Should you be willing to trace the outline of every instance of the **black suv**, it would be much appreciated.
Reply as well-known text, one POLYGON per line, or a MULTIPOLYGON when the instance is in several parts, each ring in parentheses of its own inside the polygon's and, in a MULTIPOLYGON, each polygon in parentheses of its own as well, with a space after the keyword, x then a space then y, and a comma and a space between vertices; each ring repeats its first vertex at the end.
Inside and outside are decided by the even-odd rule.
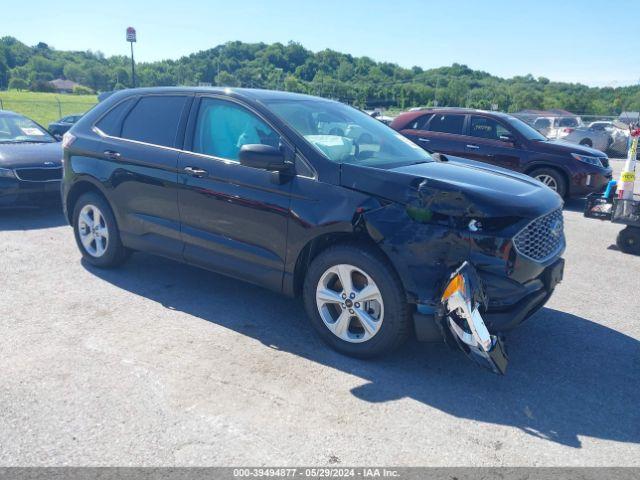
POLYGON ((399 345, 414 330, 419 340, 446 340, 459 347, 474 360, 496 372, 504 372, 506 362, 499 333, 516 326, 545 303, 562 277, 564 241, 561 197, 529 177, 484 166, 437 160, 390 128, 350 106, 310 96, 272 91, 239 89, 155 88, 127 90, 114 94, 85 115, 64 137, 63 205, 84 259, 95 267, 112 267, 124 261, 132 250, 150 252, 210 269, 291 295, 301 295, 313 325, 325 341, 343 353, 364 357, 384 353, 399 345))
POLYGON ((612 171, 606 154, 596 149, 559 140, 550 140, 519 119, 504 113, 460 108, 440 108, 406 112, 394 119, 390 126, 428 151, 457 156, 488 163, 532 176, 563 196, 585 196, 590 193, 602 191, 612 177, 612 171))

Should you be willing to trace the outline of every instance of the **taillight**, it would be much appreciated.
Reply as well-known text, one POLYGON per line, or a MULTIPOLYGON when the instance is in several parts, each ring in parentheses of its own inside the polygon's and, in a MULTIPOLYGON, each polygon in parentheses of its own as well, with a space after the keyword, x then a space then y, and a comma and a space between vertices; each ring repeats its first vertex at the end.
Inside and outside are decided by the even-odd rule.
POLYGON ((63 149, 65 149, 69 147, 73 144, 76 139, 76 137, 72 134, 68 132, 66 132, 63 136, 61 144, 63 149))

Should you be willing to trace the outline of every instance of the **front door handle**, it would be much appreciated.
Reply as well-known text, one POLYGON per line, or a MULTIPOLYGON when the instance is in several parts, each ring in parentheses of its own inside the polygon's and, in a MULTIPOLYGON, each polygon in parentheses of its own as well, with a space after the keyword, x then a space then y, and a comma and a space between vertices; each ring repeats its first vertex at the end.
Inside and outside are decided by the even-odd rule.
POLYGON ((118 160, 121 158, 121 154, 119 152, 112 150, 106 150, 102 153, 108 158, 114 160, 118 160))
POLYGON ((206 177, 208 174, 207 170, 202 169, 188 166, 184 168, 184 172, 188 175, 198 178, 206 177))
POLYGON ((465 146, 470 149, 479 149, 480 147, 478 145, 468 144, 465 146))

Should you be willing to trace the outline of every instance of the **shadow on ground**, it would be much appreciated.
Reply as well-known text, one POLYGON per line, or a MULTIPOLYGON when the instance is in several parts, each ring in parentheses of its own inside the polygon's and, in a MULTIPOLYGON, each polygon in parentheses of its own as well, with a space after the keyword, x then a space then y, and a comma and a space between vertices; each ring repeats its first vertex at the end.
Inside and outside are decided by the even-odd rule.
POLYGON ((0 207, 0 231, 23 230, 28 230, 41 229, 61 226, 68 224, 63 214, 61 202, 55 199, 47 203, 39 206, 17 207, 0 207))
POLYGON ((363 361, 342 356, 324 346, 313 333, 300 302, 245 283, 182 264, 142 254, 136 254, 120 270, 101 270, 85 265, 95 275, 123 289, 158 302, 168 308, 181 311, 259 340, 267 348, 277 348, 362 378, 367 382, 353 390, 352 394, 366 402, 385 402, 408 397, 454 416, 484 422, 515 427, 531 435, 576 448, 580 447, 579 435, 623 442, 640 443, 640 341, 583 318, 551 309, 545 308, 508 337, 510 364, 506 377, 497 377, 474 366, 459 353, 439 344, 422 344, 412 341, 398 352, 379 360, 363 361))

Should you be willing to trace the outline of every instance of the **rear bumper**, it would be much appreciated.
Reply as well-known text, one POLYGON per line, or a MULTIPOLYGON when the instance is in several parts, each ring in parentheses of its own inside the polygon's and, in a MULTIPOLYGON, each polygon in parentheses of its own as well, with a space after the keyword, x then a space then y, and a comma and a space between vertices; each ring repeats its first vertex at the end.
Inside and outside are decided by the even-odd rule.
MULTIPOLYGON (((482 315, 492 333, 509 331, 518 326, 544 306, 552 294, 557 284, 561 281, 564 264, 564 260, 559 258, 545 268, 539 276, 521 287, 521 296, 515 303, 498 307, 494 305, 500 301, 490 303, 489 310, 482 315)), ((418 305, 413 317, 416 336, 419 341, 432 342, 444 340, 438 323, 439 319, 443 313, 440 308, 429 305, 418 305)), ((487 290, 492 290, 493 285, 486 283, 492 281, 493 276, 481 276, 487 290)), ((494 298, 489 300, 500 300, 494 298)))
POLYGON ((24 181, 13 178, 0 178, 0 206, 7 206, 23 204, 36 203, 55 197, 56 199, 60 197, 60 187, 61 183, 59 180, 42 182, 38 182, 24 181))

